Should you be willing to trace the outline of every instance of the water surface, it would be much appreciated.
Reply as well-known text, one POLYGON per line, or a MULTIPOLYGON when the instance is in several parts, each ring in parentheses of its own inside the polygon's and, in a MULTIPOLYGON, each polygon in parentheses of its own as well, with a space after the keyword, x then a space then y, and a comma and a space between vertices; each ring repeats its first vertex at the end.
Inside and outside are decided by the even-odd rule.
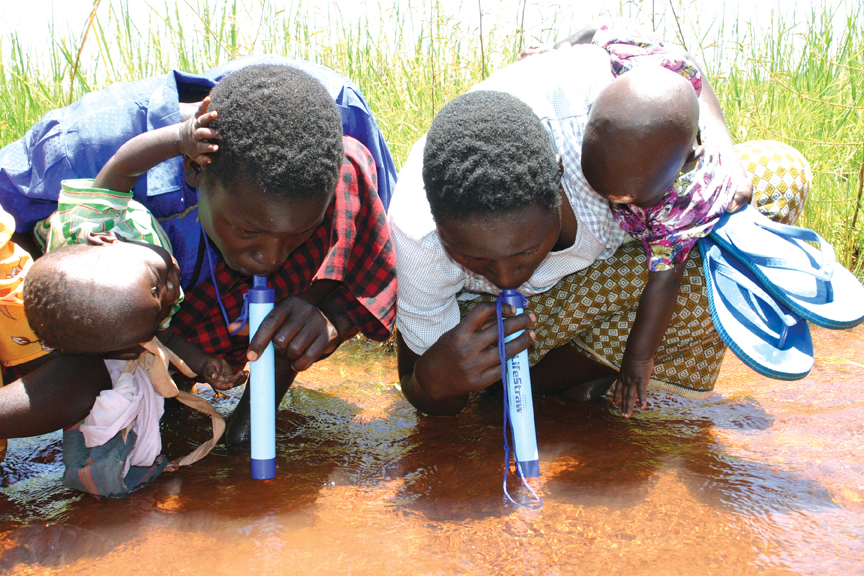
MULTIPOLYGON (((813 329, 816 365, 810 376, 798 382, 779 382, 756 375, 727 352, 716 394, 704 401, 685 400, 654 390, 650 409, 627 421, 607 402, 576 403, 556 397, 535 400, 542 478, 543 510, 524 510, 505 503, 501 490, 503 463, 500 395, 484 396, 455 418, 419 417, 396 389, 395 358, 373 345, 356 340, 300 377, 280 408, 276 480, 251 481, 248 451, 219 447, 201 462, 168 475, 124 500, 97 500, 61 486, 60 434, 10 441, 8 458, 0 466, 0 573, 17 574, 353 574, 777 574, 864 574, 864 327, 844 332, 813 329)), ((165 454, 175 458, 208 437, 207 420, 178 405, 169 405, 164 423, 165 454)), ((214 400, 226 412, 237 395, 214 400)))

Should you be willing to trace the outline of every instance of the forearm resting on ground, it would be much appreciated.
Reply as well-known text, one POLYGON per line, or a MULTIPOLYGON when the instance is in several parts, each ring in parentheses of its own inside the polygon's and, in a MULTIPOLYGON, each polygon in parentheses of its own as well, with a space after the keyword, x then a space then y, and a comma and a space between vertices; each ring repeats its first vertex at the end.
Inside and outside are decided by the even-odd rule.
POLYGON ((87 416, 100 392, 111 387, 111 380, 102 358, 65 355, 53 352, 42 362, 34 361, 34 368, 23 377, 0 388, 0 438, 14 438, 34 436, 52 432, 75 424, 87 416))

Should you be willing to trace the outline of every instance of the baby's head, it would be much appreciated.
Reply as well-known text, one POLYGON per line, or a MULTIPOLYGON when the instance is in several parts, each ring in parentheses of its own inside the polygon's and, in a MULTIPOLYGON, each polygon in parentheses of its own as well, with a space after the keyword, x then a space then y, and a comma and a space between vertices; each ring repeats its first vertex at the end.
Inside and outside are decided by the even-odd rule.
POLYGON ((46 346, 71 354, 96 355, 125 350, 152 339, 181 295, 179 268, 171 255, 163 248, 145 243, 113 241, 100 246, 78 244, 61 247, 36 260, 28 272, 23 289, 24 308, 29 324, 46 346))
POLYGON ((184 160, 187 182, 199 191, 199 218, 206 232, 216 245, 230 268, 251 275, 269 275, 282 264, 290 253, 307 239, 321 222, 332 200, 344 157, 342 124, 338 109, 323 85, 310 75, 290 66, 274 65, 254 65, 232 73, 218 83, 211 92, 209 109, 219 114, 210 126, 219 132, 218 152, 209 155, 213 162, 203 166, 189 159, 184 160))
POLYGON ((697 146, 699 111, 698 96, 690 83, 680 75, 659 66, 643 66, 618 77, 598 95, 589 113, 582 146, 582 170, 589 184, 602 196, 613 202, 647 207, 652 206, 662 199, 679 175, 684 165, 695 160, 702 151, 697 146))

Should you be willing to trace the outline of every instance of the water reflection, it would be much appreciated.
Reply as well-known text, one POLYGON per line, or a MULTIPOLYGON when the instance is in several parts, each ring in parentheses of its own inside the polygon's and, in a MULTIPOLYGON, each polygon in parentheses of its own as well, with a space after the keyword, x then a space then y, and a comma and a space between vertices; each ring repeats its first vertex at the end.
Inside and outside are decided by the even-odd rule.
MULTIPOLYGON (((500 397, 483 397, 455 418, 418 418, 395 387, 395 359, 359 341, 301 377, 279 412, 278 478, 264 482, 250 480, 248 451, 220 447, 198 464, 168 475, 128 499, 100 502, 60 487, 59 435, 11 442, 0 489, 0 572, 35 574, 77 570, 138 574, 144 567, 162 572, 281 574, 285 573, 560 574, 607 572, 705 574, 856 573, 864 553, 864 436, 861 432, 864 401, 858 391, 864 372, 861 328, 848 332, 813 331, 819 359, 812 375, 800 382, 775 382, 755 375, 729 354, 715 396, 703 402, 655 394, 651 410, 627 421, 606 403, 573 403, 557 397, 535 400, 545 507, 539 511, 522 511, 504 503, 500 489, 503 464, 500 397)), ((168 456, 184 454, 207 435, 207 420, 170 405, 163 429, 168 456)), ((237 396, 217 399, 226 411, 237 396)))

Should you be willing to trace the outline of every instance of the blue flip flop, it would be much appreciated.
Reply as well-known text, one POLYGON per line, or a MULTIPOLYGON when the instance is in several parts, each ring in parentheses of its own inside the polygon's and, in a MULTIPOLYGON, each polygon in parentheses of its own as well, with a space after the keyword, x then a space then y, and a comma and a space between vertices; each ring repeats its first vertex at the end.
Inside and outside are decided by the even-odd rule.
POLYGON ((746 364, 760 374, 779 380, 795 380, 805 377, 813 367, 813 345, 807 322, 790 312, 762 289, 751 272, 729 253, 708 238, 699 239, 710 310, 715 327, 725 344, 746 364))
POLYGON ((795 314, 817 325, 831 329, 844 329, 853 327, 864 321, 864 287, 850 271, 836 262, 833 247, 818 234, 808 229, 775 223, 762 215, 750 205, 732 214, 725 214, 720 218, 709 237, 748 267, 768 292, 795 314), (808 242, 818 243, 818 250, 808 242))

